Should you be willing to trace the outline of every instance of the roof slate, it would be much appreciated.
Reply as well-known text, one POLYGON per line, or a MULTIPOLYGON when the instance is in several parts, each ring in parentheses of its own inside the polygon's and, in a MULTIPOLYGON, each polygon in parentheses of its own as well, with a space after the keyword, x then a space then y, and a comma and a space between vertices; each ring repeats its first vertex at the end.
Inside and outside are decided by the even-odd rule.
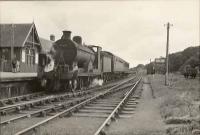
POLYGON ((13 34, 14 36, 14 47, 23 47, 23 44, 26 38, 29 33, 29 32, 32 27, 33 23, 28 23, 30 24, 0 24, 0 47, 11 47, 9 46, 13 45, 13 34), (14 30, 14 35, 13 33, 14 30))

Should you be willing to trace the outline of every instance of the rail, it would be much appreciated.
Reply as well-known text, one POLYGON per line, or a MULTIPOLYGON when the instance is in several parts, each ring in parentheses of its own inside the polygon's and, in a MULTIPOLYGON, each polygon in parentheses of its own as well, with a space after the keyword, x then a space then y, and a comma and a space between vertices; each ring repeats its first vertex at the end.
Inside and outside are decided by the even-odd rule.
POLYGON ((141 77, 135 84, 132 88, 126 95, 122 100, 116 107, 112 112, 103 123, 98 129, 95 133, 94 135, 99 135, 106 134, 102 132, 104 132, 103 129, 109 122, 114 116, 115 118, 116 112, 118 115, 118 111, 119 111, 121 107, 131 94, 135 88, 136 88, 139 83, 141 79, 141 77))

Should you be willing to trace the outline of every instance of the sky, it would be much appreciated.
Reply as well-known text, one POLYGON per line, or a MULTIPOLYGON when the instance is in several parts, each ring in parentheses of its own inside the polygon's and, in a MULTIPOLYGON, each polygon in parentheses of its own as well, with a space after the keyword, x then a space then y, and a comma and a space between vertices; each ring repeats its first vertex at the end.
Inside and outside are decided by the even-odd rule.
POLYGON ((8 2, 4 1, 0 1, 0 23, 30 23, 35 22, 39 36, 48 39, 50 34, 55 34, 56 39, 60 39, 63 30, 68 30, 72 31, 72 36, 79 35, 83 38, 83 43, 91 45, 100 45, 104 50, 109 51, 129 62, 131 67, 137 66, 139 64, 144 64, 149 63, 150 59, 153 60, 158 57, 166 55, 166 28, 165 23, 169 22, 174 25, 170 27, 169 48, 169 53, 181 51, 190 46, 195 46, 200 45, 199 38, 199 31, 200 1, 198 0, 142 0, 143 1, 135 0, 129 0, 125 1, 12 1, 8 2))

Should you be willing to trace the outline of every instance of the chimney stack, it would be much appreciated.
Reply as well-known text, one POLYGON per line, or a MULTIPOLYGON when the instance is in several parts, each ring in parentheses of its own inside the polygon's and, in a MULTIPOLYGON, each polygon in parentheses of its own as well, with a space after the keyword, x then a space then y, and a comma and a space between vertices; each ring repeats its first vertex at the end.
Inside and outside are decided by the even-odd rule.
POLYGON ((63 32, 62 39, 71 39, 71 31, 66 31, 64 30, 63 32))
POLYGON ((73 39, 73 41, 80 45, 82 45, 82 40, 81 36, 74 36, 73 39))
POLYGON ((50 40, 53 41, 55 41, 55 35, 51 34, 50 36, 50 40))

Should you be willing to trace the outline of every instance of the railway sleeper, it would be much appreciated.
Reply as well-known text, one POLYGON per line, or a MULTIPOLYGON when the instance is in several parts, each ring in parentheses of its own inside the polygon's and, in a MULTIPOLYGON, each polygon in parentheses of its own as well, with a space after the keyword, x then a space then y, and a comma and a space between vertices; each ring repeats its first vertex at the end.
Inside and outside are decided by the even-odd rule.
POLYGON ((110 119, 106 122, 106 126, 110 126, 111 122, 111 119, 110 119))
POLYGON ((30 110, 31 106, 30 104, 26 104, 25 107, 26 110, 30 110))
POLYGON ((46 117, 47 115, 48 114, 44 111, 41 111, 40 113, 40 117, 46 117))
POLYGON ((34 103, 30 103, 30 107, 33 108, 35 107, 35 104, 34 103))
POLYGON ((12 105, 16 103, 15 102, 14 99, 10 99, 9 101, 8 99, 8 104, 12 105))
POLYGON ((116 118, 119 118, 119 111, 116 111, 118 112, 114 112, 116 113, 114 114, 116 118))
POLYGON ((75 113, 79 111, 79 106, 77 107, 75 107, 74 110, 71 110, 75 113))
POLYGON ((2 101, 0 101, 0 107, 3 107, 7 105, 2 101))
POLYGON ((54 101, 56 102, 60 102, 61 100, 60 96, 59 98, 58 96, 57 99, 56 97, 54 101))
POLYGON ((72 111, 67 112, 65 115, 64 113, 64 117, 71 117, 72 115, 72 111))
POLYGON ((21 100, 26 101, 30 101, 30 97, 28 96, 25 97, 21 100))
POLYGON ((133 110, 129 110, 127 111, 123 110, 122 109, 121 114, 134 114, 135 113, 134 109, 133 110))
POLYGON ((60 98, 60 101, 64 100, 64 97, 62 96, 58 97, 60 98))
POLYGON ((62 109, 66 109, 67 107, 68 106, 64 104, 60 105, 62 106, 62 109))
POLYGON ((21 107, 19 106, 16 107, 16 112, 19 113, 21 112, 21 107))
POLYGON ((116 116, 114 114, 111 118, 111 121, 116 121, 116 116))
POLYGON ((1 116, 6 116, 7 114, 7 112, 3 110, 0 112, 1 116))
POLYGON ((40 101, 39 104, 43 106, 46 105, 45 101, 43 100, 44 101, 40 101))
POLYGON ((47 105, 48 104, 52 104, 52 102, 49 98, 48 100, 46 100, 47 105))
POLYGON ((19 98, 15 98, 15 102, 18 102, 22 100, 19 98))
POLYGON ((54 108, 53 108, 51 110, 53 113, 57 113, 58 109, 54 108))
POLYGON ((124 109, 125 108, 136 108, 137 105, 136 104, 134 105, 126 105, 122 108, 124 109))
POLYGON ((106 135, 106 132, 102 129, 99 134, 100 135, 106 135))

